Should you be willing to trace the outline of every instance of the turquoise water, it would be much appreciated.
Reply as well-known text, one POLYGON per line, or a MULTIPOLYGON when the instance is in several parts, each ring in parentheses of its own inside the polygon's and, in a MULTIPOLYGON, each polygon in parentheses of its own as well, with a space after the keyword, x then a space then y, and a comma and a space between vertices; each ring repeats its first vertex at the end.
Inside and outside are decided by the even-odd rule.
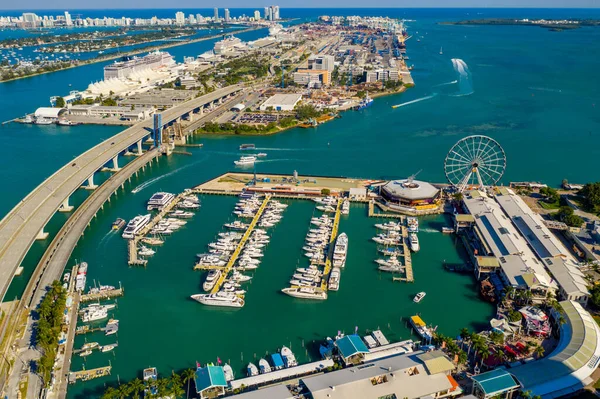
MULTIPOLYGON (((203 307, 187 298, 200 291, 201 273, 192 271, 195 253, 202 252, 231 215, 234 198, 204 196, 202 209, 184 229, 174 234, 150 261, 147 269, 127 268, 124 241, 109 232, 110 224, 117 217, 129 218, 144 211, 145 200, 158 189, 178 192, 233 168, 240 143, 252 142, 269 156, 257 165, 257 171, 376 178, 404 177, 420 170, 419 179, 444 182, 443 161, 447 151, 460 138, 473 134, 486 134, 501 142, 509 160, 503 183, 513 180, 538 180, 557 186, 564 177, 579 183, 597 179, 597 160, 600 154, 600 118, 597 108, 600 30, 589 28, 557 33, 538 28, 443 26, 436 22, 478 16, 555 17, 600 16, 598 10, 283 10, 301 19, 323 14, 355 14, 388 15, 416 20, 406 24, 413 37, 407 44, 416 87, 403 94, 379 98, 368 110, 344 113, 342 118, 314 129, 297 129, 270 137, 196 137, 205 147, 190 149, 192 156, 175 155, 152 166, 132 181, 94 220, 72 256, 90 263, 89 278, 107 284, 123 283, 126 291, 113 315, 122 321, 118 337, 88 336, 88 341, 119 342, 115 355, 95 354, 86 360, 86 368, 107 364, 110 359, 114 368, 112 377, 73 386, 69 397, 97 397, 104 384, 134 378, 145 366, 156 365, 162 374, 219 358, 231 362, 239 375, 248 361, 290 343, 302 361, 315 357, 314 341, 342 330, 350 332, 358 325, 360 333, 380 327, 392 340, 411 337, 402 320, 416 312, 447 334, 456 334, 461 327, 481 328, 493 313, 492 307, 478 300, 472 277, 444 272, 443 262, 463 262, 463 254, 452 238, 436 232, 446 223, 443 216, 422 220, 421 252, 414 256, 415 284, 392 283, 389 276, 375 270, 375 245, 368 240, 375 232, 364 208, 356 206, 340 226, 350 237, 349 262, 342 275, 341 290, 322 303, 308 303, 283 296, 278 291, 286 284, 299 261, 304 262, 300 250, 313 208, 308 202, 292 202, 280 224, 274 230, 264 261, 248 288, 246 307, 233 312, 203 307), (462 59, 470 72, 468 85, 450 82, 461 79, 450 59, 462 59), (419 306, 411 303, 415 292, 427 290, 427 297, 419 306), (396 109, 390 106, 420 100, 396 109), (142 190, 133 195, 130 190, 141 186, 142 190)), ((93 125, 68 129, 9 124, 0 128, 0 137, 6 145, 0 175, 7 188, 0 198, 0 215, 7 212, 38 183, 82 151, 121 129, 93 125)), ((12 119, 47 103, 49 96, 84 87, 101 76, 103 63, 0 85, 0 120, 12 119)), ((24 263, 26 274, 14 282, 8 299, 20 294, 46 243, 37 243, 24 263)), ((170 49, 177 58, 199 54, 212 47, 211 41, 170 49)), ((47 230, 56 231, 66 215, 57 215, 47 230)), ((265 31, 239 35, 246 41, 262 36, 265 31)), ((73 369, 81 369, 84 360, 73 358, 73 369)), ((74 203, 82 201, 87 194, 78 191, 74 203)))

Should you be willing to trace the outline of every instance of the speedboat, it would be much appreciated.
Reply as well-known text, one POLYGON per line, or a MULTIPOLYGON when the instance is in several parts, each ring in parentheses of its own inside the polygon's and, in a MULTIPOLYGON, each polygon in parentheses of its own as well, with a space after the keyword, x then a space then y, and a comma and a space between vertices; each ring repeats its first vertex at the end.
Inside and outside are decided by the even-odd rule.
POLYGON ((249 363, 247 367, 247 372, 249 377, 257 376, 259 373, 259 371, 257 367, 253 363, 249 363))
POLYGON ((145 246, 141 246, 138 252, 138 255, 143 256, 151 256, 155 254, 155 251, 145 246))
POLYGON ((229 364, 225 364, 223 367, 223 371, 225 376, 226 381, 229 382, 233 380, 234 378, 234 374, 232 369, 230 365, 229 364))
POLYGON ((414 297, 413 301, 416 303, 418 303, 425 297, 426 293, 424 292, 420 292, 414 297))
POLYGON ((272 371, 270 365, 266 359, 262 358, 259 361, 259 365, 260 373, 263 374, 268 373, 272 371))
POLYGON ((268 155, 265 153, 261 153, 263 152, 259 153, 255 156, 260 157, 265 157, 268 155))
POLYGON ((117 344, 108 344, 110 345, 105 345, 101 347, 101 352, 108 352, 112 350, 117 347, 117 344))
POLYGON ((297 366, 298 364, 294 354, 293 353, 288 347, 284 346, 283 346, 280 352, 282 359, 283 357, 284 364, 286 368, 297 366))

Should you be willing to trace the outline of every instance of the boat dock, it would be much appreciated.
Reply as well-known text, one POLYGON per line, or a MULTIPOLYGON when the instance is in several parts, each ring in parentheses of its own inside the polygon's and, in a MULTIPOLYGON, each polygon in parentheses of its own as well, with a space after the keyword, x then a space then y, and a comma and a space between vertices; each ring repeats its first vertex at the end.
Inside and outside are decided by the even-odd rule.
MULTIPOLYGON (((391 218, 395 219, 399 219, 404 222, 404 216, 400 214, 396 213, 383 213, 375 212, 374 205, 375 207, 375 203, 372 199, 368 204, 368 216, 370 217, 391 218)), ((377 203, 377 206, 381 209, 385 211, 384 206, 383 208, 382 204, 377 203)))
POLYGON ((412 265, 411 254, 410 250, 407 245, 408 235, 408 231, 407 227, 403 223, 402 230, 402 239, 403 255, 406 278, 400 278, 401 281, 414 282, 414 279, 412 265))
POLYGON ((73 384, 78 380, 86 381, 97 378, 105 376, 110 375, 112 366, 107 366, 96 368, 88 370, 83 370, 69 373, 69 383, 73 384))
POLYGON ((90 293, 81 295, 80 302, 86 302, 104 300, 122 296, 124 295, 124 288, 120 287, 112 290, 108 290, 102 291, 95 293, 90 293))
POLYGON ((328 288, 329 275, 331 271, 332 258, 334 249, 334 244, 338 234, 342 203, 343 203, 343 199, 338 199, 330 238, 328 254, 325 261, 325 265, 321 285, 321 290, 327 292, 328 288))
POLYGON ((159 222, 170 212, 175 208, 187 193, 180 193, 170 203, 157 213, 139 233, 132 239, 128 243, 128 265, 133 266, 142 266, 146 267, 148 260, 139 258, 138 253, 138 244, 148 233, 159 222))
POLYGON ((250 236, 257 224, 272 196, 267 195, 264 199, 261 205, 254 216, 249 226, 245 232, 230 258, 225 266, 205 265, 198 264, 193 268, 196 270, 222 270, 221 276, 219 278, 211 291, 211 295, 217 293, 220 289, 232 268, 250 236))

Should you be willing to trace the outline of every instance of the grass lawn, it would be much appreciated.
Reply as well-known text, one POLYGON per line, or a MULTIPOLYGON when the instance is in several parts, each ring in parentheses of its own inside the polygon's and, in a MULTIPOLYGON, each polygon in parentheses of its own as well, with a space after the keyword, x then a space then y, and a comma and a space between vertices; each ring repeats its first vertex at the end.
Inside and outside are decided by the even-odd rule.
POLYGON ((538 200, 538 204, 541 208, 549 210, 554 210, 559 209, 560 205, 559 202, 551 203, 549 203, 543 200, 540 200, 539 202, 538 200))

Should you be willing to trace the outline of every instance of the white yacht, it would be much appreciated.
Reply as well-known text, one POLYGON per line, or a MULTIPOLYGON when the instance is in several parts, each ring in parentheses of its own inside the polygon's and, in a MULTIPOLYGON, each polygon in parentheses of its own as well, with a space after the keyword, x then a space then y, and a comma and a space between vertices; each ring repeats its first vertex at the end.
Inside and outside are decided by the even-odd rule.
POLYGON ((147 203, 147 210, 150 211, 155 209, 160 210, 167 206, 175 199, 175 195, 171 193, 163 192, 154 193, 147 203))
POLYGON ((203 284, 203 290, 208 292, 209 291, 213 289, 216 282, 217 282, 221 275, 221 271, 219 270, 211 270, 208 274, 204 283, 203 284))
POLYGON ((125 229, 122 235, 123 238, 129 239, 133 239, 135 235, 145 227, 149 222, 151 218, 150 213, 145 215, 139 215, 130 220, 125 229))
POLYGON ((248 377, 251 377, 259 375, 259 371, 257 367, 253 363, 249 363, 247 367, 247 371, 248 377))
POLYGON ((82 321, 85 322, 90 322, 99 320, 103 319, 107 317, 107 309, 104 307, 94 307, 87 311, 82 315, 82 321))
POLYGON ((198 203, 185 200, 178 204, 178 207, 182 209, 196 209, 200 208, 201 205, 198 203))
POLYGON ((283 346, 280 352, 282 358, 284 362, 284 364, 286 368, 293 367, 297 366, 298 364, 294 354, 288 347, 283 346))
POLYGON ((347 199, 345 199, 342 205, 341 212, 341 214, 345 215, 349 215, 350 209, 350 201, 347 199))
POLYGON ((400 231, 401 229, 401 225, 400 223, 396 223, 392 221, 382 224, 375 224, 375 227, 379 229, 391 231, 400 231))
POLYGON ((138 255, 143 256, 151 256, 155 254, 155 251, 152 249, 142 245, 139 249, 138 251, 138 255))
POLYGON ((333 266, 343 268, 345 265, 348 248, 348 237, 346 233, 342 233, 337 237, 336 242, 334 249, 333 256, 333 266))
POLYGON ((224 225, 227 228, 234 230, 246 230, 249 226, 249 224, 246 224, 236 220, 232 223, 228 223, 224 225))
POLYGON ((263 374, 268 373, 272 371, 270 365, 266 359, 262 358, 259 361, 259 365, 260 373, 263 374))
POLYGON ((241 156, 239 160, 235 161, 234 162, 234 163, 236 166, 253 165, 257 159, 255 156, 241 156))
POLYGON ((196 294, 191 296, 191 298, 205 305, 213 306, 228 307, 232 307, 239 308, 243 307, 245 303, 244 299, 238 297, 232 293, 228 293, 218 292, 214 294, 196 294))
POLYGON ((327 293, 323 291, 308 287, 290 287, 282 289, 282 292, 293 297, 305 299, 323 300, 327 300, 327 293))
POLYGON ((407 217, 407 223, 408 231, 412 233, 417 233, 419 229, 419 223, 417 218, 415 217, 407 217))
POLYGON ((328 289, 334 291, 338 291, 339 287, 340 279, 340 269, 336 267, 334 267, 331 272, 330 275, 328 283, 328 289))
POLYGON ((180 210, 176 210, 172 212, 168 215, 178 218, 190 218, 194 216, 194 213, 188 211, 180 210))
POLYGON ((225 376, 226 382, 230 382, 230 381, 234 380, 234 374, 232 369, 230 365, 229 364, 225 364, 223 367, 223 371, 225 376))
POLYGON ((414 297, 413 301, 416 303, 419 303, 426 295, 426 293, 424 292, 420 292, 414 297))
POLYGON ((420 250, 419 241, 416 233, 411 233, 409 236, 409 240, 410 248, 413 252, 417 252, 420 250))

